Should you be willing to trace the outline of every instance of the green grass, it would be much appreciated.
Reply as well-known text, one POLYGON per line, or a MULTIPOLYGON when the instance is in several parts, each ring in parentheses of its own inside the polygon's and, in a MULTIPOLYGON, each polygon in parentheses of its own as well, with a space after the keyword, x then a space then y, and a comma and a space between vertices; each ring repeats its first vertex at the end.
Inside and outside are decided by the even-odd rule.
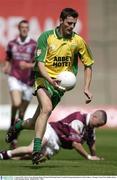
MULTIPOLYGON (((65 150, 61 149, 61 151, 55 156, 50 160, 38 166, 33 166, 31 160, 24 160, 20 161, 12 160, 0 161, 0 175, 36 175, 45 175, 52 176, 56 175, 60 176, 60 175, 64 176, 69 175, 73 176, 86 175, 106 175, 108 176, 117 175, 117 129, 98 129, 96 133, 97 135, 97 154, 105 158, 105 160, 101 161, 88 161, 83 159, 78 153, 73 150, 65 150)), ((33 131, 23 131, 20 136, 19 141, 19 145, 28 145, 33 136, 33 131)), ((1 149, 8 148, 8 145, 4 142, 5 132, 1 130, 0 135, 0 145, 1 149)))

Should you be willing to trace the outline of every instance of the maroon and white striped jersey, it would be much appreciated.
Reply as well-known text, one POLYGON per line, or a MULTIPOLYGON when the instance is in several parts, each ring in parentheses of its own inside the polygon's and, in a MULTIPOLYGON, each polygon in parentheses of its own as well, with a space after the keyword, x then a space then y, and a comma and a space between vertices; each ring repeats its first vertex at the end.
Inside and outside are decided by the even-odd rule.
POLYGON ((55 131, 59 138, 61 142, 61 145, 63 148, 72 149, 72 144, 73 142, 84 143, 86 141, 88 145, 90 145, 95 142, 95 132, 94 128, 90 128, 89 125, 89 119, 90 115, 88 114, 83 114, 80 112, 74 112, 63 119, 59 121, 55 122, 50 122, 51 125, 55 131))
POLYGON ((24 42, 21 42, 20 37, 17 38, 9 42, 7 48, 6 54, 7 54, 6 60, 10 61, 11 63, 11 70, 10 75, 16 78, 26 84, 31 85, 32 85, 34 79, 33 74, 33 73, 32 69, 26 69, 22 70, 20 67, 20 62, 22 61, 26 61, 28 63, 32 63, 34 59, 34 55, 36 47, 36 42, 32 39, 29 37, 28 36, 24 42))

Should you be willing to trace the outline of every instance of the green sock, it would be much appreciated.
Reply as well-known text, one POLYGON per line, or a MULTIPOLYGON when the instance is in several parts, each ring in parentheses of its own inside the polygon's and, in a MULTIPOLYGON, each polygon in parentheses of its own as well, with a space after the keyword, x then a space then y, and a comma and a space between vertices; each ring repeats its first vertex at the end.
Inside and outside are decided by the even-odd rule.
POLYGON ((23 121, 24 120, 19 120, 15 125, 15 129, 19 131, 23 129, 22 125, 23 121))
POLYGON ((35 137, 34 142, 33 152, 40 152, 41 150, 41 146, 42 140, 40 138, 36 138, 35 137))

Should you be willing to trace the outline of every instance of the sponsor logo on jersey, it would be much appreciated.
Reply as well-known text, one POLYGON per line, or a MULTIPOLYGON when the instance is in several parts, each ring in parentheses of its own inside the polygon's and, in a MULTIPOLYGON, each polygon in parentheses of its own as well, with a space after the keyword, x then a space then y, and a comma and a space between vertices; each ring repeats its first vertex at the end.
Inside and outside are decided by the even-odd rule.
POLYGON ((17 46, 15 45, 13 45, 12 51, 15 52, 18 50, 17 46))
POLYGON ((65 66, 69 66, 67 67, 71 66, 71 58, 72 57, 68 56, 57 57, 55 55, 53 65, 55 67, 65 66))
POLYGON ((32 51, 32 47, 27 47, 26 51, 28 52, 26 53, 31 53, 32 51))

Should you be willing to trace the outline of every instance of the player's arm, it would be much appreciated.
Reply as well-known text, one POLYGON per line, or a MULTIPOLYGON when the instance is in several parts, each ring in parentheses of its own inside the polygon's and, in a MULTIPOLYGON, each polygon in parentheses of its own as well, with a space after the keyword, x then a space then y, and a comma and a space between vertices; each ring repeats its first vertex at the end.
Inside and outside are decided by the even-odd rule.
POLYGON ((90 91, 90 86, 92 78, 92 66, 94 62, 91 52, 89 48, 85 42, 80 36, 79 39, 78 44, 79 42, 78 50, 79 56, 84 66, 84 93, 87 99, 86 98, 86 103, 87 103, 91 102, 92 98, 92 93, 90 91))
POLYGON ((34 68, 35 63, 30 63, 23 61, 20 62, 20 67, 22 70, 25 69, 30 69, 34 68))
POLYGON ((101 160, 105 159, 102 157, 97 156, 96 153, 96 142, 94 141, 93 143, 88 145, 90 152, 91 156, 98 158, 101 160))
POLYGON ((90 153, 92 156, 96 156, 96 147, 95 142, 93 143, 89 145, 88 145, 90 152, 90 153))
POLYGON ((54 87, 59 88, 58 83, 57 85, 57 80, 51 78, 47 72, 45 67, 46 59, 47 52, 48 48, 48 44, 47 41, 48 35, 46 33, 46 32, 42 34, 39 38, 37 44, 36 52, 35 56, 35 60, 37 64, 38 68, 38 70, 41 76, 45 78, 48 82, 54 86, 54 87))
POLYGON ((87 97, 86 102, 87 103, 91 102, 92 98, 92 93, 90 91, 90 86, 92 78, 92 67, 90 66, 85 66, 84 69, 84 93, 86 96, 87 97))
POLYGON ((72 145, 73 148, 79 153, 81 153, 79 154, 85 158, 85 159, 90 160, 99 160, 101 159, 96 156, 92 156, 89 154, 87 152, 84 148, 82 144, 77 142, 73 142, 72 145))
POLYGON ((38 62, 38 66, 39 72, 41 75, 43 77, 51 84, 56 88, 60 90, 65 91, 65 87, 64 89, 63 87, 59 86, 60 81, 56 79, 52 79, 48 74, 45 68, 45 66, 43 62, 38 62))
POLYGON ((11 67, 11 63, 9 61, 5 61, 2 68, 2 72, 6 74, 9 74, 10 72, 11 67))
POLYGON ((91 129, 88 131, 87 138, 87 143, 91 156, 98 158, 101 160, 103 160, 103 158, 96 155, 96 138, 95 129, 93 129, 95 128, 91 129))
POLYGON ((38 62, 38 67, 40 75, 43 77, 52 84, 52 79, 48 74, 45 68, 45 64, 42 62, 38 62))
POLYGON ((35 56, 35 60, 38 67, 38 72, 39 70, 40 75, 50 82, 52 81, 51 77, 50 77, 45 68, 46 59, 47 51, 48 47, 47 40, 48 37, 46 33, 42 33, 40 37, 38 38, 36 50, 35 56))
POLYGON ((5 62, 4 63, 2 68, 2 72, 6 73, 4 74, 9 74, 11 69, 11 63, 12 55, 10 43, 9 43, 7 47, 6 54, 5 62))

